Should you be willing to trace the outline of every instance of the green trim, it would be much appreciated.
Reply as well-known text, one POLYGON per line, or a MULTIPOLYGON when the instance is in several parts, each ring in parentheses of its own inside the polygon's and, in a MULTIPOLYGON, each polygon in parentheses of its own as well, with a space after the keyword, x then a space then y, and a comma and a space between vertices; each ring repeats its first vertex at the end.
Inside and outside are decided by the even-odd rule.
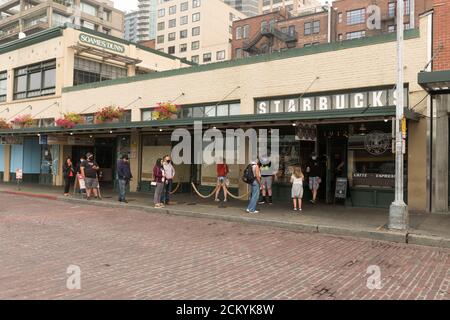
POLYGON ((0 54, 4 54, 16 50, 29 46, 58 37, 62 36, 64 28, 56 27, 57 28, 52 28, 30 35, 25 38, 12 41, 0 46, 0 54))
POLYGON ((419 73, 418 76, 418 81, 419 85, 424 85, 432 83, 449 82, 450 82, 450 70, 443 70, 445 71, 424 72, 419 73))
POLYGON ((272 122, 276 123, 284 121, 321 120, 354 118, 383 117, 395 116, 396 112, 395 108, 391 107, 381 107, 379 108, 370 108, 364 113, 359 109, 350 109, 337 111, 335 110, 286 113, 256 115, 254 114, 220 117, 179 119, 173 120, 150 121, 122 123, 116 123, 93 125, 87 125, 77 126, 73 129, 69 130, 65 130, 59 127, 37 128, 29 128, 10 130, 0 129, 0 135, 10 135, 19 134, 17 135, 56 133, 67 133, 71 132, 78 133, 100 130, 104 131, 113 130, 155 128, 164 128, 171 127, 186 128, 186 126, 193 126, 195 121, 202 121, 203 125, 223 125, 247 123, 248 124, 266 122, 272 122))
MULTIPOLYGON (((344 41, 318 45, 305 48, 300 48, 292 49, 276 53, 253 56, 241 59, 227 61, 195 66, 136 76, 77 86, 63 88, 63 93, 78 91, 129 83, 154 79, 166 78, 176 76, 208 71, 254 64, 309 55, 334 51, 373 45, 396 41, 396 35, 391 33, 381 35, 352 40, 348 40, 344 41)), ((405 30, 405 39, 409 40, 420 37, 420 33, 419 29, 405 30)))

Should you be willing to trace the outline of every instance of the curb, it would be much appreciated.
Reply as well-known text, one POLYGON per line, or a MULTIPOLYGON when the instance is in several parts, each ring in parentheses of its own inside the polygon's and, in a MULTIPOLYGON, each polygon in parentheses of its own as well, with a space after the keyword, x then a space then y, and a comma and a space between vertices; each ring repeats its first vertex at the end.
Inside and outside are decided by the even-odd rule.
POLYGON ((148 206, 107 202, 93 200, 87 201, 82 199, 68 198, 60 196, 55 196, 35 194, 23 192, 5 191, 0 191, 1 193, 53 200, 57 200, 74 203, 88 205, 110 208, 118 208, 133 209, 151 213, 155 213, 196 218, 221 220, 222 221, 275 227, 300 232, 349 237, 406 244, 443 248, 450 248, 450 238, 444 238, 436 236, 431 236, 405 232, 390 231, 386 230, 384 231, 357 229, 351 229, 333 226, 305 224, 292 222, 285 222, 276 220, 262 219, 244 216, 233 216, 184 210, 168 209, 157 209, 148 206))

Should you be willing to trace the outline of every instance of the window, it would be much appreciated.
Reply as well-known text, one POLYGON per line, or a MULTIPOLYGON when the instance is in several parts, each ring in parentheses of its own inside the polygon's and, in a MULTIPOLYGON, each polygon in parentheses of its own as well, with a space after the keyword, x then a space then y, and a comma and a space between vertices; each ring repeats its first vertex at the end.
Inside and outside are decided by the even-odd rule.
POLYGON ((168 41, 174 41, 176 38, 176 33, 174 32, 170 33, 168 35, 168 41))
POLYGON ((191 61, 198 64, 199 62, 199 57, 200 56, 196 55, 191 57, 191 61))
POLYGON ((192 36, 199 36, 200 34, 200 27, 196 27, 192 28, 192 36))
POLYGON ((185 119, 190 118, 216 117, 225 117, 233 115, 240 115, 240 102, 230 103, 225 102, 218 105, 215 103, 211 103, 207 105, 203 106, 183 106, 182 111, 180 116, 185 119))
POLYGON ((192 22, 196 22, 200 21, 200 13, 194 13, 192 16, 192 22))
POLYGON ((157 36, 157 44, 165 43, 164 42, 164 35, 161 35, 157 36))
POLYGON ((225 58, 225 50, 221 50, 223 51, 218 51, 216 54, 216 60, 221 61, 219 60, 224 60, 225 58))
POLYGON ((168 48, 168 54, 175 54, 175 46, 171 46, 169 47, 168 48))
POLYGON ((243 33, 242 26, 241 28, 240 26, 236 28, 236 30, 235 39, 238 40, 242 39, 243 33))
MULTIPOLYGON (((395 17, 397 13, 397 2, 395 1, 393 2, 389 2, 388 5, 388 13, 389 17, 395 17)), ((404 0, 404 15, 410 15, 411 10, 410 5, 410 0, 404 0)))
POLYGON ((169 15, 177 14, 176 13, 176 8, 177 8, 175 4, 174 6, 170 6, 169 9, 169 15))
POLYGON ((187 38, 188 34, 188 30, 186 28, 185 30, 181 30, 180 33, 180 39, 182 39, 187 38))
POLYGON ((81 11, 85 13, 93 16, 97 16, 97 7, 96 7, 92 5, 87 3, 81 2, 81 11))
POLYGON ((180 25, 184 25, 188 23, 188 16, 184 16, 180 17, 180 25))
POLYGON ((193 0, 192 3, 192 7, 195 8, 200 7, 201 4, 201 0, 193 0))
POLYGON ((250 29, 250 25, 245 25, 243 28, 243 33, 242 35, 244 39, 250 38, 249 37, 250 29))
POLYGON ((288 30, 288 34, 292 36, 295 35, 295 26, 289 26, 288 30))
POLYGON ((75 57, 74 72, 74 85, 79 85, 83 84, 123 78, 127 76, 127 69, 91 60, 85 59, 79 57, 75 57))
POLYGON ((338 23, 342 23, 342 15, 343 17, 342 13, 339 13, 338 16, 338 23))
POLYGON ((312 23, 310 22, 308 22, 304 24, 304 35, 310 35, 312 32, 312 23))
POLYGON ((4 72, 0 72, 0 102, 2 102, 6 101, 7 91, 7 73, 5 70, 4 72))
POLYGON ((349 11, 347 13, 347 25, 351 25, 360 24, 365 22, 365 18, 366 12, 365 8, 361 9, 360 9, 349 11))
POLYGON ((56 79, 56 59, 48 61, 15 69, 14 74, 14 100, 24 99, 41 96, 51 95, 55 93, 56 79))
POLYGON ((160 31, 164 30, 165 28, 165 22, 159 22, 157 26, 157 30, 160 31))
POLYGON ((83 28, 84 27, 91 30, 96 30, 96 28, 95 24, 87 21, 83 21, 82 26, 83 24, 83 28))
POLYGON ((203 54, 203 61, 204 63, 211 62, 211 57, 212 57, 211 53, 207 53, 203 54))
POLYGON ((165 15, 165 9, 163 8, 161 9, 159 9, 158 12, 158 17, 164 17, 165 15))
POLYGON ((396 26, 394 25, 389 25, 388 28, 388 32, 391 33, 395 32, 396 30, 396 26))
POLYGON ((200 42, 199 41, 195 41, 191 43, 191 50, 198 50, 200 45, 200 42))
POLYGON ((187 50, 187 44, 180 44, 180 47, 179 52, 186 52, 187 50))
POLYGON ((338 40, 341 41, 343 40, 343 34, 339 34, 338 36, 338 40))
POLYGON ((355 31, 357 32, 353 32, 347 33, 347 37, 346 35, 347 40, 358 39, 364 37, 365 37, 365 31, 355 31))
POLYGON ((395 17, 396 13, 396 2, 389 2, 388 7, 388 13, 389 17, 395 17))
POLYGON ((176 27, 176 19, 173 19, 169 20, 169 28, 173 28, 176 27))
POLYGON ((313 24, 313 33, 316 34, 320 33, 320 21, 314 21, 313 24))
POLYGON ((188 9, 189 4, 188 2, 185 2, 181 3, 180 7, 180 11, 187 11, 188 9))
POLYGON ((242 48, 237 48, 235 51, 235 58, 238 59, 242 58, 243 56, 242 48))
POLYGON ((411 23, 404 23, 404 30, 408 30, 411 29, 410 24, 411 23))

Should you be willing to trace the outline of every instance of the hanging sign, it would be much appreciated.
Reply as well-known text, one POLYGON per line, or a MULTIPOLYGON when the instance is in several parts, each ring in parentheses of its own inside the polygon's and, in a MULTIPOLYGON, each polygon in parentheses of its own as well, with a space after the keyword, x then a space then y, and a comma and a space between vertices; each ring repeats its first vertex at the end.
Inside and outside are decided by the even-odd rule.
POLYGON ((0 140, 0 144, 3 145, 22 145, 23 143, 23 137, 15 136, 2 136, 0 140))
POLYGON ((81 42, 96 46, 105 49, 116 52, 117 53, 124 53, 125 51, 125 46, 116 43, 111 41, 96 37, 86 34, 82 33, 81 35, 80 33, 79 39, 81 42))

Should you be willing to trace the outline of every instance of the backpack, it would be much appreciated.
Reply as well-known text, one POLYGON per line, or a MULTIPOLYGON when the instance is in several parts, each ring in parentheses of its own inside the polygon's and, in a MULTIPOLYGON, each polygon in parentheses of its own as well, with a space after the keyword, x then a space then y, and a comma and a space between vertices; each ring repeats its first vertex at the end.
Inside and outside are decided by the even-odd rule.
POLYGON ((248 165, 244 171, 242 179, 245 183, 249 184, 253 184, 253 183, 256 179, 254 174, 253 171, 253 165, 251 164, 249 165, 248 165))

